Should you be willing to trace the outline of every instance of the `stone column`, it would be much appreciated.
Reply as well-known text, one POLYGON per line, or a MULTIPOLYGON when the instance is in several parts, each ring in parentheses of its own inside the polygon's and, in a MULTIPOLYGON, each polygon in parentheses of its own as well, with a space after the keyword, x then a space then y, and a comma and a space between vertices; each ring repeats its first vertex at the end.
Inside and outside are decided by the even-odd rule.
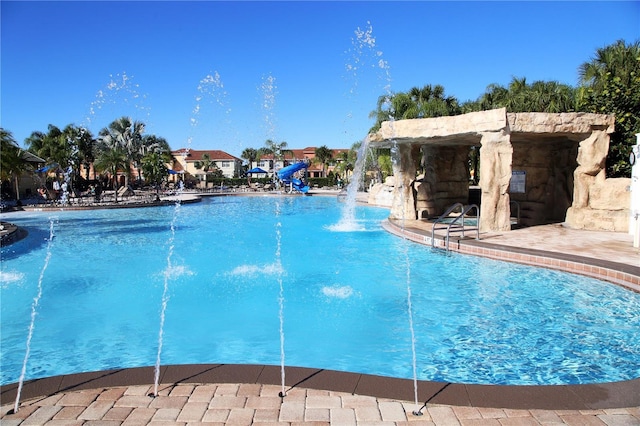
POLYGON ((480 165, 480 185, 482 193, 481 206, 480 228, 481 232, 494 231, 507 231, 511 229, 510 220, 510 206, 509 187, 512 171, 512 163, 513 149, 510 139, 510 134, 504 131, 498 132, 487 132, 481 133, 480 165))
POLYGON ((426 145, 422 147, 422 162, 425 172, 422 178, 422 182, 416 183, 416 207, 418 219, 434 216, 440 214, 437 208, 435 195, 436 195, 437 178, 435 166, 436 162, 437 147, 426 145))
POLYGON ((409 144, 399 144, 397 147, 397 160, 394 169, 395 184, 392 205, 390 211, 390 218, 397 219, 416 220, 416 215, 415 202, 412 184, 415 179, 417 169, 415 157, 419 154, 419 145, 413 146, 409 144))
POLYGON ((565 221, 569 227, 581 229, 598 229, 599 225, 594 223, 599 221, 594 216, 596 212, 590 207, 590 193, 597 184, 603 185, 606 178, 606 173, 605 169, 610 139, 609 134, 602 130, 593 130, 590 135, 579 143, 577 158, 578 167, 574 170, 574 183, 573 202, 567 212, 565 221))
POLYGON ((588 138, 579 143, 577 159, 578 166, 574 172, 574 192, 572 208, 584 208, 589 206, 589 189, 598 177, 603 181, 605 178, 605 164, 609 146, 609 135, 603 131, 597 130, 592 132, 588 138))

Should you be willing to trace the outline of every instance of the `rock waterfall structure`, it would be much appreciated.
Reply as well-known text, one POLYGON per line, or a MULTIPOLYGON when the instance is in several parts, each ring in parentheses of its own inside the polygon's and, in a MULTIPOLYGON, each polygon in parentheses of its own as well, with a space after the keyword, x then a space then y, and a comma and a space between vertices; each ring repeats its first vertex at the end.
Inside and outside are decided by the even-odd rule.
POLYGON ((614 130, 614 116, 588 113, 509 113, 503 108, 454 116, 384 122, 379 131, 368 136, 372 147, 398 147, 400 161, 392 191, 390 218, 399 220, 404 212, 408 220, 436 217, 456 202, 469 203, 471 199, 480 204, 480 228, 482 232, 511 230, 516 210, 522 227, 562 221, 571 228, 627 232, 629 224, 630 179, 606 179, 605 162, 608 152, 610 135, 614 130), (470 180, 469 153, 472 147, 479 149, 479 198, 470 194, 470 180))

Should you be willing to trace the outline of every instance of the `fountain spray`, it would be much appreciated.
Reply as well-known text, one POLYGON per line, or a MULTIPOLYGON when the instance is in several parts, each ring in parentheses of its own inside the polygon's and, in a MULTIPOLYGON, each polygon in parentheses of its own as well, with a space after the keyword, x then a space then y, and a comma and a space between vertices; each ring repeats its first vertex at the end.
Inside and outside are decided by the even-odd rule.
MULTIPOLYGON (((281 390, 279 395, 282 399, 286 396, 285 383, 285 349, 284 345, 285 341, 284 324, 284 289, 283 274, 281 262, 281 237, 280 204, 277 200, 276 207, 275 216, 277 220, 276 225, 276 251, 275 255, 278 274, 277 278, 279 290, 278 301, 279 332, 280 342, 281 390)), ((277 90, 276 79, 271 75, 264 77, 260 89, 263 97, 262 106, 265 112, 265 118, 264 123, 267 139, 272 139, 276 128, 274 115, 276 94, 277 90)), ((276 176, 275 163, 274 165, 274 181, 276 176)))
POLYGON ((45 260, 39 276, 37 288, 37 294, 33 301, 31 309, 31 319, 26 344, 26 349, 17 392, 13 413, 17 413, 19 408, 20 397, 26 373, 27 364, 30 353, 31 343, 35 326, 35 320, 40 300, 42 296, 44 275, 52 255, 52 247, 54 236, 54 224, 53 220, 50 220, 50 224, 49 235, 45 260))

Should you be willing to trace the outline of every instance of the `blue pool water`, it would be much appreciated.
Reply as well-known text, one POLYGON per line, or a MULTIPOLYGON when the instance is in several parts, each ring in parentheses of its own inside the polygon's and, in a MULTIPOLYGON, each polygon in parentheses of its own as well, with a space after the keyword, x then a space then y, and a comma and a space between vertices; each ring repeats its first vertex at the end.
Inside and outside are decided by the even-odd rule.
POLYGON ((407 295, 407 285, 411 286, 418 378, 425 380, 494 384, 565 384, 616 381, 640 377, 640 295, 610 284, 578 276, 458 254, 447 254, 394 237, 381 229, 380 222, 389 215, 386 209, 361 206, 355 208, 359 231, 337 232, 341 209, 335 197, 219 197, 180 207, 6 214, 1 217, 29 230, 28 238, 3 249, 0 272, 1 320, 1 384, 17 382, 22 368, 33 300, 48 250, 51 258, 42 278, 42 294, 37 309, 26 379, 77 372, 154 365, 156 359, 161 305, 165 277, 169 287, 161 360, 163 365, 194 363, 280 363, 279 283, 282 279, 284 303, 285 364, 291 366, 322 368, 406 378, 413 378, 407 295), (172 223, 177 211, 172 261, 168 262, 172 223), (51 223, 56 237, 48 244, 51 223))

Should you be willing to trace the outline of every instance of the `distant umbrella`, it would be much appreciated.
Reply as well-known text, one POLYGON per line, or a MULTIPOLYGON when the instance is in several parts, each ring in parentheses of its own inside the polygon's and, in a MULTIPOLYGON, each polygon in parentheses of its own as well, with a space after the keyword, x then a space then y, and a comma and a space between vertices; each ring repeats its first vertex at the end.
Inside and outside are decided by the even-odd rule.
POLYGON ((51 164, 53 165, 48 165, 36 170, 36 173, 42 173, 50 171, 48 170, 54 169, 58 167, 58 164, 51 164))
POLYGON ((268 172, 258 167, 255 167, 246 172, 246 174, 258 174, 260 173, 267 174, 268 172))

